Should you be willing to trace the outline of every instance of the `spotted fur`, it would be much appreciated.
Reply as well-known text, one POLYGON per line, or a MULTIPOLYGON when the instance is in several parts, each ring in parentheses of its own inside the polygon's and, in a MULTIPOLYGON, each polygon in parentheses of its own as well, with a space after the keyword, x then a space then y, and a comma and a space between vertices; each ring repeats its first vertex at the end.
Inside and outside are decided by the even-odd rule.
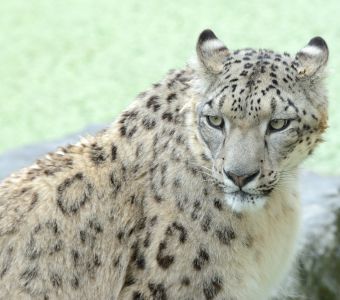
POLYGON ((300 220, 296 170, 301 161, 313 151, 327 125, 327 101, 322 81, 324 68, 328 57, 327 44, 320 38, 315 38, 294 57, 267 50, 245 49, 231 52, 209 29, 200 34, 197 45, 197 59, 184 69, 171 71, 164 80, 139 95, 134 103, 107 129, 74 145, 61 148, 3 181, 0 186, 0 299, 221 299, 246 300, 269 299, 286 276, 294 260, 300 220), (268 126, 273 119, 290 119, 288 127, 278 132, 270 131, 268 126), (208 120, 208 116, 217 116, 222 119, 220 127, 212 127, 208 120))

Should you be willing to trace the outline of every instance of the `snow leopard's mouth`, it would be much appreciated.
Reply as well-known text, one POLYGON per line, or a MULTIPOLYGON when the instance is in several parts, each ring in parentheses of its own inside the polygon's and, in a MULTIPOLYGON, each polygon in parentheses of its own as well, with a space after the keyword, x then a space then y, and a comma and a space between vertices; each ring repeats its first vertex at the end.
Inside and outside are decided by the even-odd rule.
POLYGON ((261 195, 255 194, 251 194, 241 190, 240 191, 234 192, 230 194, 231 196, 236 198, 240 201, 244 201, 251 202, 255 201, 258 198, 263 196, 261 195))
POLYGON ((241 199, 241 200, 244 199, 245 201, 250 199, 251 200, 259 197, 263 197, 267 196, 271 193, 273 189, 272 188, 270 189, 264 190, 254 193, 249 193, 241 189, 242 190, 235 191, 227 194, 234 196, 235 197, 237 197, 241 199))
POLYGON ((239 212, 250 210, 255 210, 263 207, 266 201, 266 195, 262 194, 251 194, 241 190, 234 192, 225 194, 225 199, 227 203, 234 211, 239 212))
POLYGON ((230 193, 228 194, 234 197, 236 197, 240 199, 241 201, 245 201, 249 198, 254 197, 254 195, 248 193, 241 190, 239 191, 238 191, 230 193))

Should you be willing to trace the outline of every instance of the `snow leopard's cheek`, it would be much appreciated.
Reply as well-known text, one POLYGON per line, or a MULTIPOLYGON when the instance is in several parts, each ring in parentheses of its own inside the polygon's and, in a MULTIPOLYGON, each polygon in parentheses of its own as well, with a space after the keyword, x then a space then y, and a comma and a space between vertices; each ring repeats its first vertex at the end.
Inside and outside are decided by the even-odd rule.
POLYGON ((294 127, 284 132, 273 134, 266 138, 266 142, 265 147, 266 147, 270 162, 277 164, 277 166, 272 166, 276 169, 278 169, 280 164, 290 159, 289 158, 296 148, 298 144, 299 140, 299 132, 298 128, 294 127))
POLYGON ((212 124, 208 124, 208 116, 202 115, 199 116, 198 125, 198 130, 201 138, 207 147, 209 148, 211 155, 212 158, 216 159, 220 153, 224 143, 225 136, 224 131, 222 128, 217 128, 210 125, 212 124))

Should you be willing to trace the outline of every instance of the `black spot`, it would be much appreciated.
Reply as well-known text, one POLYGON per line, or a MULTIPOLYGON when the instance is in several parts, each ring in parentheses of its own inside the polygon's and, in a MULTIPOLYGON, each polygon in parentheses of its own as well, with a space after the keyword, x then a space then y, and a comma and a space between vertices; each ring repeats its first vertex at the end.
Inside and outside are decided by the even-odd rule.
POLYGON ((144 247, 147 248, 150 246, 150 239, 151 233, 149 232, 147 232, 146 236, 143 242, 144 247))
POLYGON ((156 194, 154 196, 155 201, 159 203, 163 201, 163 199, 160 195, 156 194))
POLYGON ((226 245, 230 245, 230 242, 236 238, 236 236, 234 230, 230 227, 223 227, 225 228, 216 230, 216 233, 218 238, 222 244, 226 245))
POLYGON ((60 232, 57 221, 56 219, 52 219, 46 222, 46 227, 51 230, 54 235, 58 235, 60 232))
POLYGON ((173 116, 172 113, 163 113, 162 115, 162 119, 164 120, 168 120, 166 121, 171 122, 173 120, 173 116))
POLYGON ((90 198, 93 191, 93 187, 88 183, 83 182, 84 178, 82 173, 78 173, 71 178, 64 179, 64 182, 57 187, 57 204, 63 214, 73 215, 78 212, 81 207, 85 205, 85 204, 90 198), (68 191, 72 185, 78 185, 77 189, 83 191, 78 195, 72 191, 68 193, 68 191))
POLYGON ((125 136, 126 134, 126 128, 123 124, 120 128, 120 132, 121 136, 125 136))
POLYGON ((159 253, 158 253, 156 258, 159 265, 162 269, 168 269, 174 262, 174 256, 170 255, 165 255, 163 256, 159 253))
POLYGON ((159 97, 157 96, 152 96, 148 99, 147 104, 147 108, 152 108, 154 112, 158 111, 160 107, 160 104, 158 102, 159 97))
POLYGON ((26 287, 30 284, 32 280, 36 279, 38 275, 38 267, 34 266, 30 266, 24 271, 20 274, 20 280, 24 281, 23 282, 23 285, 26 287))
POLYGON ((168 226, 166 232, 164 233, 168 236, 172 236, 173 235, 173 231, 171 226, 168 226))
POLYGON ((139 246, 137 241, 133 243, 131 247, 132 251, 130 259, 133 263, 134 262, 136 261, 139 254, 139 246))
POLYGON ((205 215, 201 222, 201 227, 204 232, 208 232, 210 230, 211 224, 211 216, 207 215, 205 215))
POLYGON ((222 210, 223 209, 222 202, 218 199, 214 199, 214 207, 218 209, 218 210, 222 210))
POLYGON ((54 253, 58 252, 62 249, 63 245, 63 241, 59 239, 57 240, 56 240, 53 244, 49 253, 51 256, 54 253))
POLYGON ((182 244, 183 243, 187 240, 187 231, 182 224, 181 224, 177 222, 173 222, 173 224, 172 224, 174 228, 180 232, 179 240, 182 244))
POLYGON ((41 250, 36 244, 36 242, 33 236, 34 235, 31 235, 28 242, 27 241, 25 252, 25 256, 32 260, 37 259, 41 254, 41 250))
POLYGON ((117 267, 119 265, 121 257, 121 255, 119 255, 114 261, 114 267, 117 267))
POLYGON ((138 269, 145 269, 145 259, 143 255, 141 255, 137 257, 136 261, 136 265, 138 269))
POLYGON ((29 211, 33 209, 35 205, 38 201, 38 193, 33 193, 31 199, 30 205, 29 207, 29 211))
POLYGON ((145 129, 149 130, 153 129, 156 125, 156 121, 152 119, 146 118, 145 117, 142 121, 142 125, 143 125, 145 129))
POLYGON ((40 223, 38 223, 35 227, 34 225, 33 232, 34 234, 38 233, 40 231, 42 227, 40 223))
POLYGON ((191 214, 192 221, 193 220, 197 220, 199 212, 200 211, 202 207, 200 201, 196 200, 193 205, 193 209, 194 208, 191 214))
POLYGON ((205 296, 206 299, 209 300, 214 299, 217 295, 222 289, 223 286, 221 278, 217 277, 213 277, 210 282, 205 282, 203 285, 203 292, 205 296))
POLYGON ((86 239, 86 235, 87 235, 85 231, 83 230, 82 229, 79 233, 80 239, 82 243, 85 243, 86 239))
POLYGON ((181 285, 185 286, 189 286, 190 284, 190 279, 189 278, 185 276, 186 277, 183 277, 181 281, 181 285))
POLYGON ((117 234, 117 238, 119 241, 123 241, 122 240, 124 236, 124 230, 123 232, 122 230, 118 232, 117 234))
POLYGON ((149 283, 148 286, 150 290, 153 297, 153 299, 162 300, 167 300, 167 297, 166 290, 163 284, 162 283, 158 284, 149 283))
POLYGON ((76 276, 75 276, 71 279, 70 283, 72 288, 74 289, 78 289, 79 287, 79 278, 76 276))
POLYGON ((132 300, 144 300, 144 296, 140 293, 142 292, 136 291, 134 291, 132 296, 132 300))
POLYGON ((128 133, 128 137, 130 138, 135 134, 137 130, 137 126, 134 126, 128 133))
POLYGON ((311 114, 312 118, 317 121, 318 121, 318 118, 313 114, 311 114))
POLYGON ((154 226, 157 222, 158 221, 158 217, 156 215, 154 216, 150 219, 150 226, 154 226))
POLYGON ((121 183, 117 180, 116 179, 114 174, 112 171, 112 174, 110 176, 110 182, 113 188, 113 193, 115 194, 119 191, 121 187, 121 183))
POLYGON ((98 254, 95 254, 93 258, 93 266, 95 267, 99 267, 101 265, 101 261, 98 254))
POLYGON ((230 86, 228 85, 224 86, 219 92, 218 95, 222 94, 224 91, 225 90, 230 86))
POLYGON ((119 122, 119 123, 124 124, 126 120, 131 121, 131 120, 135 120, 138 114, 138 112, 136 111, 125 111, 122 115, 122 117, 119 122))
POLYGON ((173 187, 176 188, 176 189, 181 187, 181 180, 178 178, 176 178, 173 182, 173 187))
POLYGON ((102 226, 99 222, 99 221, 94 218, 90 219, 88 223, 90 228, 93 229, 96 234, 103 232, 103 230, 102 226))
POLYGON ((107 156, 103 148, 96 143, 94 143, 91 145, 91 149, 90 158, 94 164, 98 165, 106 161, 107 156))
POLYGON ((116 160, 117 156, 117 147, 113 144, 112 143, 111 150, 111 159, 112 161, 116 160))
POLYGON ((195 258, 193 262, 193 266, 195 270, 200 271, 204 265, 206 265, 209 261, 210 258, 208 252, 204 249, 202 248, 199 250, 198 257, 195 258))
POLYGON ((128 273, 127 273, 124 283, 123 287, 124 286, 125 287, 133 285, 136 281, 132 274, 128 273))
POLYGON ((247 76, 248 72, 244 70, 240 73, 240 76, 247 76))
POLYGON ((165 243, 164 241, 159 244, 159 249, 156 258, 159 265, 162 269, 166 269, 170 267, 174 262, 175 259, 174 256, 170 255, 163 255, 163 252, 166 248, 167 247, 166 242, 165 243))
POLYGON ((137 223, 136 226, 136 230, 139 231, 143 230, 145 228, 146 224, 146 217, 142 217, 144 218, 140 218, 137 223))
POLYGON ((166 100, 170 103, 174 101, 177 97, 178 96, 174 93, 172 93, 168 95, 166 100))
POLYGON ((208 196, 208 192, 207 188, 204 188, 203 190, 203 194, 204 196, 208 196))
POLYGON ((60 288, 62 285, 62 280, 61 276, 56 273, 52 273, 51 275, 50 273, 50 280, 52 284, 52 286, 56 288, 60 288))
POLYGON ((71 255, 74 267, 75 265, 75 268, 78 264, 79 260, 79 253, 78 251, 73 249, 72 251, 71 249, 71 255))
POLYGON ((0 279, 4 278, 3 277, 9 270, 10 269, 13 258, 13 247, 9 247, 6 251, 4 249, 3 252, 3 261, 0 267, 0 279))

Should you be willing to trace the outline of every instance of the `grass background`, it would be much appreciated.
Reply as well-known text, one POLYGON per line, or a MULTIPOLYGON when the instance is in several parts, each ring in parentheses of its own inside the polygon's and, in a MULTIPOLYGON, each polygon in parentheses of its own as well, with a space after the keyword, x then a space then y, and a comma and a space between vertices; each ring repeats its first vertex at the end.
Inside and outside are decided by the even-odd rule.
POLYGON ((320 35, 327 40, 330 50, 329 75, 330 107, 330 127, 326 136, 326 141, 306 164, 307 168, 324 173, 340 174, 340 104, 337 98, 340 76, 340 21, 339 17, 340 5, 339 0, 327 0, 244 1, 240 0, 226 1, 219 0, 213 1, 191 0, 181 1, 91 0, 1 0, 0 12, 0 153, 18 146, 59 137, 79 130, 91 123, 108 123, 132 101, 135 95, 163 77, 169 68, 182 67, 194 52, 197 36, 204 28, 211 28, 230 49, 247 47, 266 48, 294 53, 304 46, 313 36, 320 35))

